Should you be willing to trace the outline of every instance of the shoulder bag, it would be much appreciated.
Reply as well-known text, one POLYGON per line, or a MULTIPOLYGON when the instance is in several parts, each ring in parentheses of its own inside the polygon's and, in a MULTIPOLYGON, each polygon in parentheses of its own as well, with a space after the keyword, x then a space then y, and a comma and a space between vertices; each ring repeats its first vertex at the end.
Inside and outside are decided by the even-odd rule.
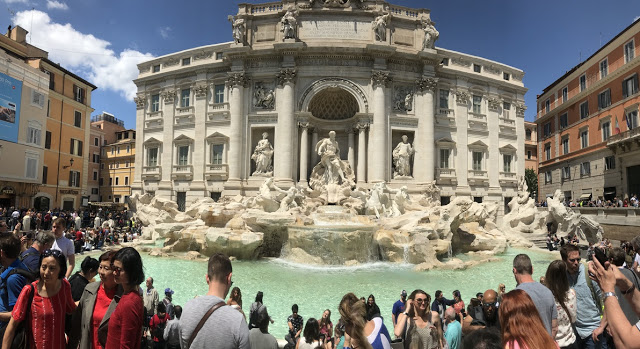
POLYGON ((15 335, 11 344, 11 349, 26 348, 30 348, 30 342, 29 338, 31 325, 30 322, 30 318, 31 306, 36 290, 31 283, 30 285, 31 291, 31 296, 28 303, 27 310, 27 315, 23 321, 18 324, 16 330, 15 335))
POLYGON ((190 348, 193 341, 205 323, 212 314, 215 311, 219 308, 225 305, 225 301, 220 301, 212 306, 205 314, 196 327, 190 337, 187 345, 187 349, 189 349, 190 348))

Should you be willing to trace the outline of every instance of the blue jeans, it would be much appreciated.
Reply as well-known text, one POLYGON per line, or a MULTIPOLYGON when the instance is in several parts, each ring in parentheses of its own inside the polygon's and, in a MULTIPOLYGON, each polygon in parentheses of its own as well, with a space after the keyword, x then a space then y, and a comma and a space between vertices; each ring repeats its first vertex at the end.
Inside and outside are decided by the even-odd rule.
POLYGON ((585 338, 580 340, 580 348, 583 349, 608 349, 607 343, 607 339, 604 334, 602 334, 598 337, 598 341, 594 342, 592 337, 591 335, 585 338))

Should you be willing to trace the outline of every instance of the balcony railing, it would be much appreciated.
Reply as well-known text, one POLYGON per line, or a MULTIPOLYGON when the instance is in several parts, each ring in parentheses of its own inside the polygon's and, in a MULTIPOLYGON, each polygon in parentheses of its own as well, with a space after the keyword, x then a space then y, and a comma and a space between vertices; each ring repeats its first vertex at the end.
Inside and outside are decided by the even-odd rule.
POLYGON ((192 179, 193 177, 193 166, 191 165, 175 165, 173 166, 172 177, 174 179, 192 179))
POLYGON ((208 179, 213 179, 226 180, 228 177, 228 164, 208 164, 207 166, 206 164, 205 177, 208 179))
POLYGON ((469 177, 472 178, 488 178, 487 171, 479 170, 469 170, 469 177))
POLYGON ((147 180, 151 179, 155 179, 158 180, 161 178, 161 174, 162 170, 161 166, 144 166, 143 169, 142 178, 147 180))
POLYGON ((456 171, 455 169, 445 168, 436 168, 436 178, 438 183, 456 183, 457 181, 456 171))
POLYGON ((607 143, 608 145, 612 145, 622 141, 638 139, 640 139, 640 127, 639 127, 614 135, 610 136, 607 143))

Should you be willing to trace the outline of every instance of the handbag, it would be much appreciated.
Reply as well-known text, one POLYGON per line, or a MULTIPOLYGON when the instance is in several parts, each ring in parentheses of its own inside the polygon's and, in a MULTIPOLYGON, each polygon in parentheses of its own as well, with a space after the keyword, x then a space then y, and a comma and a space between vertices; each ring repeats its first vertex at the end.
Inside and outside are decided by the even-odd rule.
POLYGON ((30 348, 30 342, 29 338, 30 328, 29 315, 31 310, 31 306, 34 296, 35 290, 32 284, 29 284, 31 291, 31 296, 28 303, 27 310, 27 315, 24 321, 22 321, 17 325, 15 333, 13 340, 11 344, 11 349, 26 349, 30 348))
POLYGON ((220 301, 212 306, 205 314, 196 327, 190 337, 186 348, 188 349, 190 348, 193 341, 205 323, 215 310, 225 305, 225 301, 220 301))

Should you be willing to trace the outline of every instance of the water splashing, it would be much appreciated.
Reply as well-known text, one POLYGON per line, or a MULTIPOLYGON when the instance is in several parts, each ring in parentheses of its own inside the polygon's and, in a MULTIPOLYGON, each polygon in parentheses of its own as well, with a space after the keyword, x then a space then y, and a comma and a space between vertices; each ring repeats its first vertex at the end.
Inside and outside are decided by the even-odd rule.
POLYGON ((408 264, 409 264, 409 245, 407 244, 406 243, 403 247, 403 263, 408 264))
POLYGON ((447 258, 450 259, 453 257, 452 244, 450 243, 449 242, 448 247, 447 258))

